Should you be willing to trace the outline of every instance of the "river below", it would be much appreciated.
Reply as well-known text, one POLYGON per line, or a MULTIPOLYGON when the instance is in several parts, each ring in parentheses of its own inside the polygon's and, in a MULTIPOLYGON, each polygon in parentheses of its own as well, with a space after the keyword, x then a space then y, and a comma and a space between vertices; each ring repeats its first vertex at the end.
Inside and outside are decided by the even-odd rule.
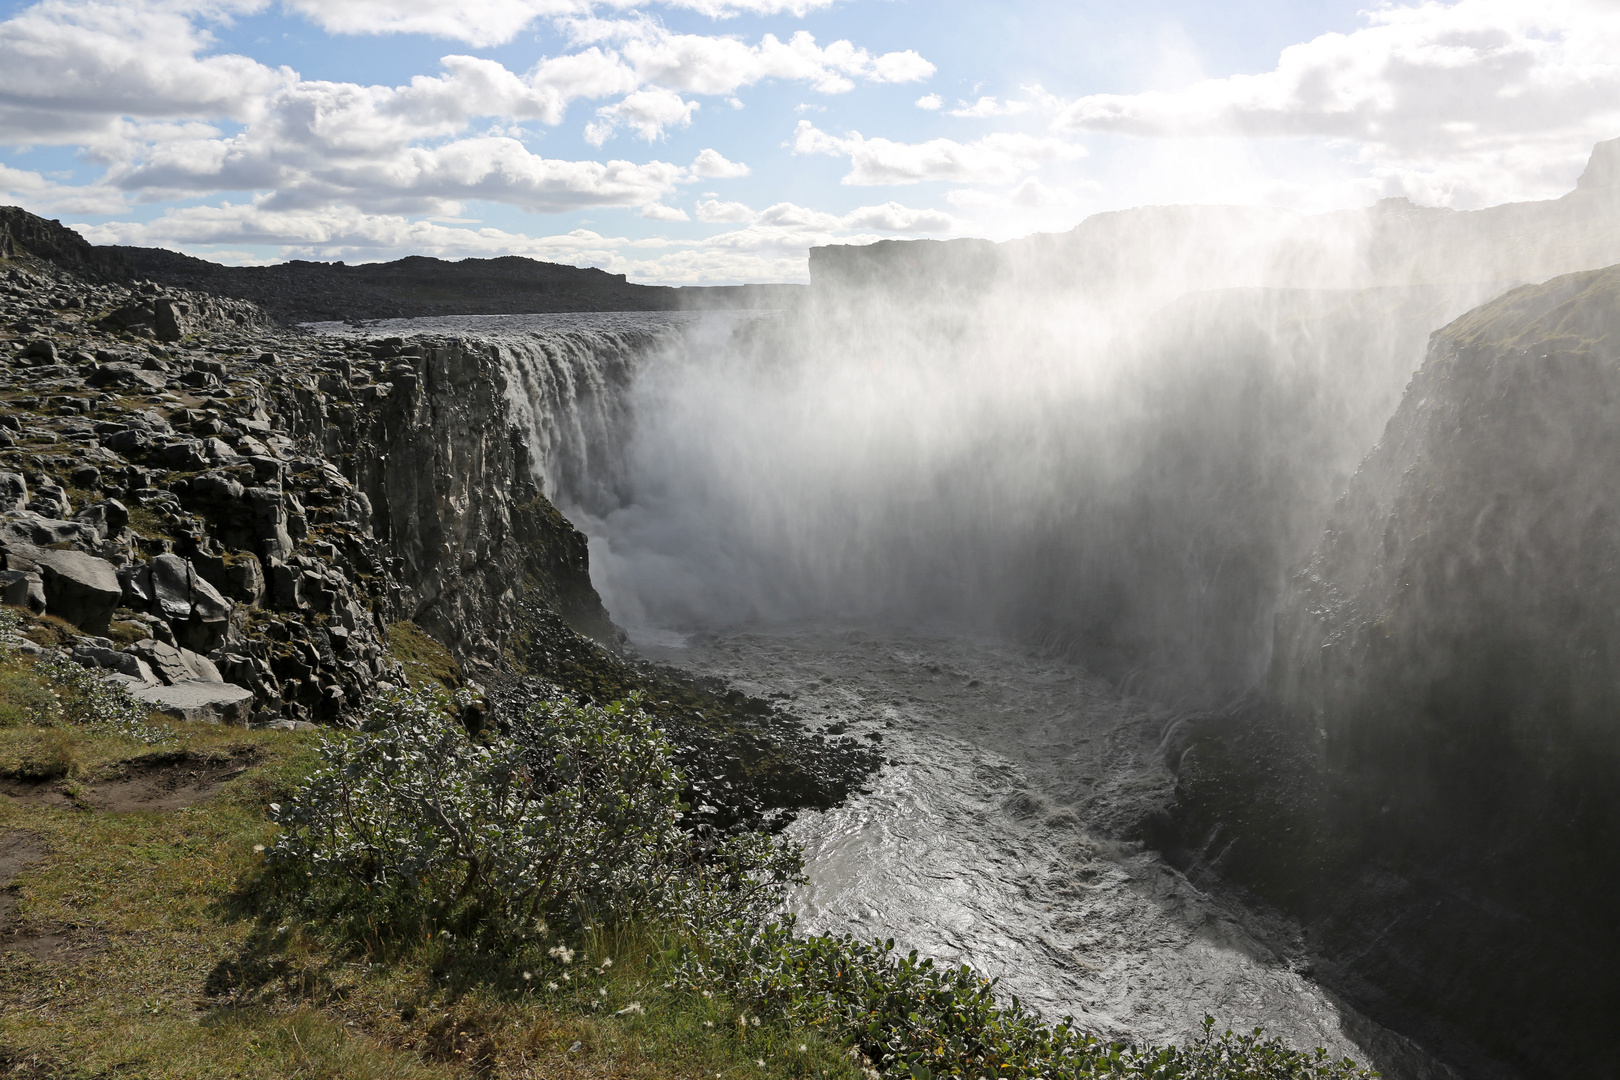
POLYGON ((990 639, 803 629, 702 635, 645 650, 657 659, 726 680, 748 693, 781 701, 808 722, 880 744, 889 761, 865 793, 830 811, 802 815, 786 832, 806 850, 808 881, 790 901, 804 931, 894 939, 901 950, 969 964, 1052 1019, 1069 1014, 1098 1034, 1135 1041, 1183 1041, 1195 1036, 1206 1014, 1235 1031, 1261 1027, 1297 1046, 1319 1046, 1366 1063, 1370 1053, 1346 1032, 1366 1026, 1306 976, 1288 944, 1288 930, 1195 887, 1151 849, 1128 839, 1132 825, 1169 800, 1174 781, 1161 759, 1160 744, 1172 714, 1128 697, 1080 667, 990 639))

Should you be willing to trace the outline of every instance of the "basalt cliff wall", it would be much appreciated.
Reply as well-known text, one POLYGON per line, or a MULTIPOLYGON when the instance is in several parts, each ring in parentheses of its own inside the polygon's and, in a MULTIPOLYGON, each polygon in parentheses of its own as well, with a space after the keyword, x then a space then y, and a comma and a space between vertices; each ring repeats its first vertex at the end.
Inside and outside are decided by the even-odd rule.
POLYGON ((1612 916, 1620 879, 1612 855, 1620 836, 1620 387, 1620 266, 1514 290, 1441 329, 1386 429, 1341 498, 1313 555, 1291 582, 1278 617, 1271 673, 1258 702, 1183 726, 1170 741, 1180 776, 1180 829, 1169 844, 1189 868, 1243 882, 1302 918, 1321 957, 1320 974, 1384 1022, 1415 1035, 1479 1076, 1612 1076, 1620 1067, 1609 1020, 1620 1001, 1620 933, 1612 916))

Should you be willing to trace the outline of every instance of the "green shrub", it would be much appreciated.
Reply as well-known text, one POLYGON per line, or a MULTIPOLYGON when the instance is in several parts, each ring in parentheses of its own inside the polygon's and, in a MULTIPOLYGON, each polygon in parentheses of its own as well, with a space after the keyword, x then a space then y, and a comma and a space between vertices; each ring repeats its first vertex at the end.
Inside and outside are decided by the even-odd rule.
POLYGON ((1076 1027, 1071 1017, 1051 1025, 1017 1001, 998 1002, 994 984, 965 966, 936 966, 932 960, 894 954, 892 941, 863 944, 848 936, 796 937, 789 922, 713 938, 708 949, 689 955, 680 967, 680 982, 697 992, 720 990, 755 1012, 821 1026, 851 1040, 885 1075, 925 1080, 935 1077, 994 1078, 1140 1077, 1155 1080, 1350 1080, 1374 1076, 1349 1061, 1332 1062, 1323 1050, 1299 1052, 1257 1030, 1251 1035, 1215 1034, 1213 1019, 1206 1019, 1201 1038, 1184 1047, 1133 1047, 1106 1043, 1076 1027))
POLYGON ((85 727, 100 733, 122 736, 151 745, 171 739, 170 734, 150 724, 151 708, 135 700, 125 688, 49 650, 29 665, 18 651, 24 639, 21 614, 17 609, 0 607, 0 662, 11 667, 5 679, 5 695, 0 704, 0 727, 15 722, 47 726, 64 723, 85 727))
POLYGON ((328 735, 319 752, 323 763, 288 804, 271 808, 285 832, 267 854, 272 873, 316 915, 341 917, 354 933, 387 936, 450 932, 493 948, 528 940, 545 920, 623 919, 684 917, 690 922, 737 918, 776 905, 799 863, 752 838, 733 842, 717 851, 712 874, 696 864, 688 835, 678 826, 682 781, 670 762, 670 746, 636 700, 601 707, 549 702, 535 706, 523 721, 524 743, 502 737, 477 742, 446 714, 462 701, 420 690, 397 692, 373 704, 359 733, 328 735))
POLYGON ((59 711, 56 697, 43 677, 34 673, 29 666, 13 663, 0 663, 0 727, 12 727, 45 723, 56 717, 59 711))
POLYGON ((795 937, 791 920, 772 922, 803 865, 798 850, 769 836, 749 833, 705 850, 678 826, 682 781, 670 763, 670 746, 636 699, 604 707, 543 703, 513 726, 517 737, 476 741, 451 717, 469 696, 403 691, 374 704, 359 733, 328 735, 319 752, 324 763, 285 806, 271 805, 284 832, 268 852, 270 881, 311 916, 371 946, 389 938, 435 943, 428 953, 472 949, 491 981, 523 979, 524 992, 585 993, 594 1008, 606 988, 580 989, 612 963, 586 968, 585 941, 605 926, 660 926, 686 944, 665 989, 738 1004, 746 1025, 776 1017, 851 1042, 889 1078, 1027 1078, 1134 1077, 1153 1080, 1353 1080, 1370 1076, 1352 1063, 1294 1050, 1262 1035, 1217 1034, 1208 1020, 1201 1038, 1183 1047, 1131 1047, 1105 1043, 1065 1020, 1051 1025, 1016 1000, 998 1001, 994 984, 971 970, 893 953, 893 943, 862 944, 850 937, 795 937))

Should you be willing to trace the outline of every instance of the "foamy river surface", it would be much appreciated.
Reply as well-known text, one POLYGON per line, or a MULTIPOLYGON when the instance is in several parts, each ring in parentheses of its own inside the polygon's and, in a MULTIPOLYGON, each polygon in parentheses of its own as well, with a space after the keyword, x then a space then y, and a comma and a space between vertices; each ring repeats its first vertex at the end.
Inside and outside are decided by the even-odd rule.
POLYGON ((1342 1030, 1340 1010, 1324 992, 1244 928, 1238 912, 1197 889, 1153 852, 1113 838, 1152 808, 1165 805, 1173 783, 1158 749, 1169 715, 1119 693, 1082 669, 1013 646, 952 638, 800 630, 692 636, 683 647, 648 648, 658 659, 729 680, 748 693, 780 700, 812 724, 847 724, 849 735, 878 742, 890 760, 866 793, 831 811, 804 815, 787 830, 806 850, 809 881, 791 900, 804 930, 893 939, 901 949, 970 964, 1053 1019, 1068 1014, 1099 1033, 1145 1041, 1182 1041, 1195 1035, 1205 1014, 1238 1031, 1260 1026, 1292 1043, 1368 1060, 1342 1030))

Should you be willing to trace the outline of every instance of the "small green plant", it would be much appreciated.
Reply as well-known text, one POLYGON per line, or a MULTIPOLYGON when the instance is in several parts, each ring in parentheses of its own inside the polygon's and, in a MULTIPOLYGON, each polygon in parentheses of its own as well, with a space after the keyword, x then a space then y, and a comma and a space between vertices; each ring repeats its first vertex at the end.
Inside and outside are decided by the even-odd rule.
POLYGON ((170 740, 171 734, 151 724, 150 708, 135 700, 124 688, 50 650, 25 667, 18 663, 24 638, 21 613, 17 609, 0 607, 0 661, 6 662, 5 680, 11 691, 0 706, 0 726, 16 723, 45 726, 71 724, 153 745, 170 740))

